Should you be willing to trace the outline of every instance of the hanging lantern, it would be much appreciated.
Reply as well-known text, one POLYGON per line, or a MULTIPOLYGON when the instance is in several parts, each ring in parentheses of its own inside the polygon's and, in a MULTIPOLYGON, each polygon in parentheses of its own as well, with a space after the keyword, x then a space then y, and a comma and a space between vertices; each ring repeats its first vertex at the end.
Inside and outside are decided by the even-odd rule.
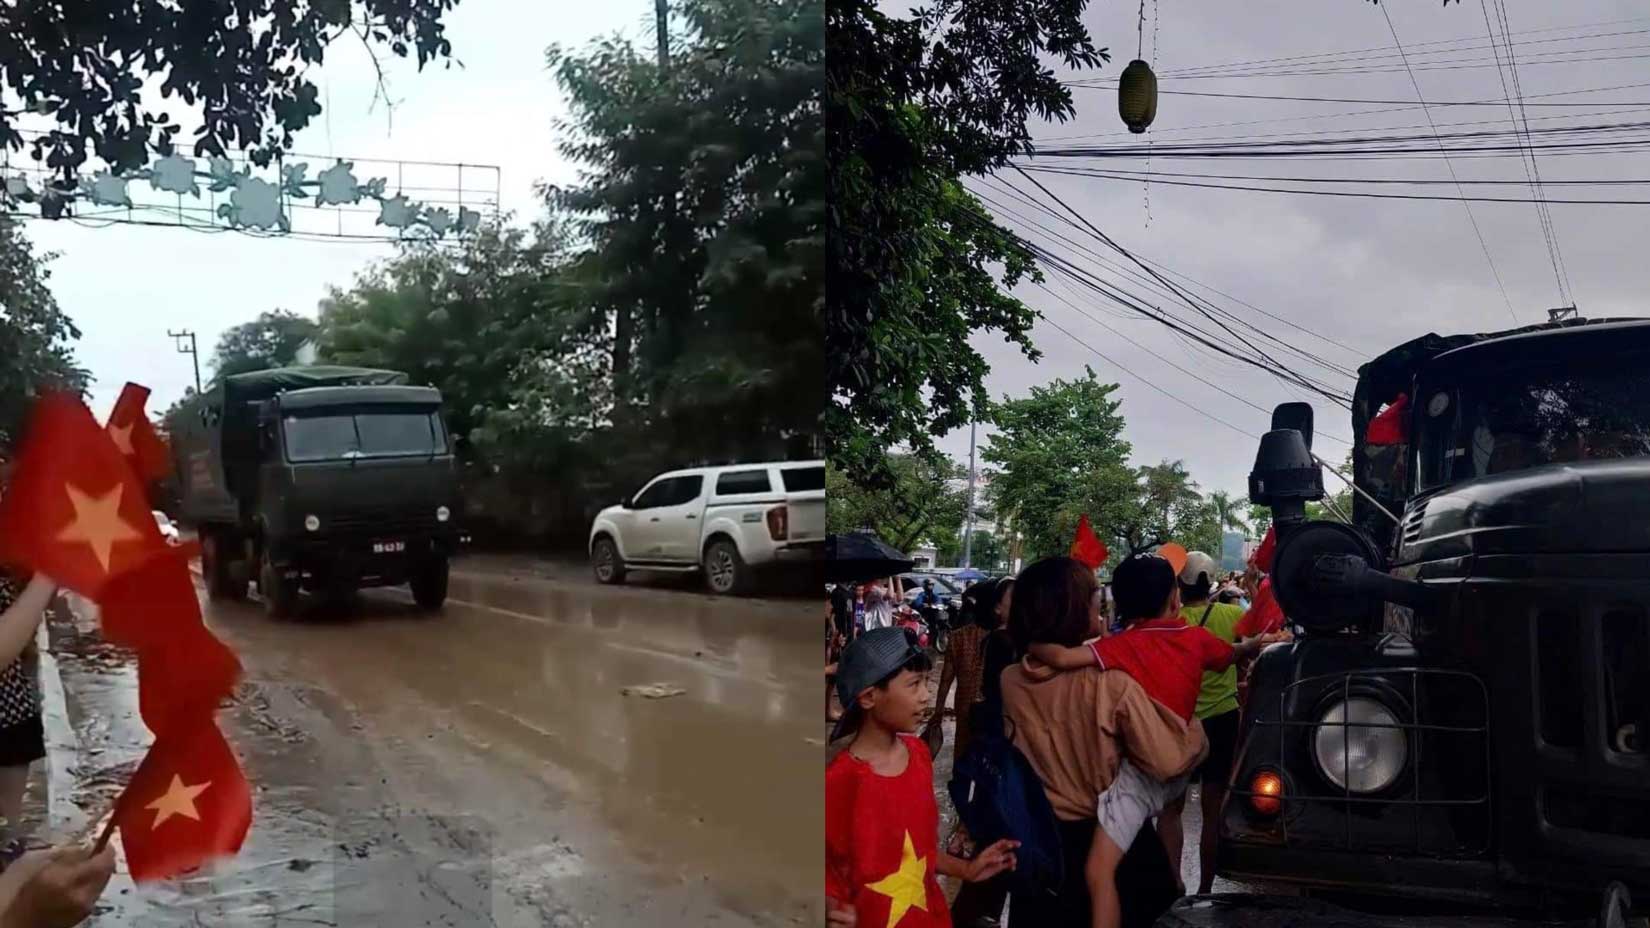
POLYGON ((1129 64, 1121 74, 1118 91, 1119 114, 1131 133, 1143 134, 1155 118, 1157 103, 1157 79, 1148 63, 1137 58, 1129 64))

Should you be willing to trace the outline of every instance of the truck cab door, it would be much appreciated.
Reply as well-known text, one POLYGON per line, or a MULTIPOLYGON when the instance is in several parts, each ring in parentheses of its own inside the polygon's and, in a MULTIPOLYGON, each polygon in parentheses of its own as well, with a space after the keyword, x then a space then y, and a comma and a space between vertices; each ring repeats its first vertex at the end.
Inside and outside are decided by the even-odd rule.
POLYGON ((663 558, 671 561, 696 563, 699 555, 699 545, 703 528, 705 501, 705 480, 702 474, 673 478, 675 484, 668 505, 661 507, 651 515, 659 521, 652 523, 657 530, 663 558))

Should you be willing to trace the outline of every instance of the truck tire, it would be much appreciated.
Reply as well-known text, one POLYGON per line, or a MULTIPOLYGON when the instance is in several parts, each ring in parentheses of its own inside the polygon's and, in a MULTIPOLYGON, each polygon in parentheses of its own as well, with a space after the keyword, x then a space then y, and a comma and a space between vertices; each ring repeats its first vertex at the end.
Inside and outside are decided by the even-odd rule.
POLYGON ((286 618, 296 613, 299 600, 300 590, 298 580, 282 577, 266 554, 262 562, 259 577, 259 591, 267 614, 273 618, 286 618))
POLYGON ((220 552, 224 546, 219 536, 215 534, 209 534, 202 538, 202 571, 209 598, 215 601, 244 599, 246 592, 246 584, 235 580, 233 573, 233 562, 222 557, 220 552))
POLYGON ((411 577, 409 584, 415 602, 422 609, 429 611, 437 611, 441 609, 447 596, 449 576, 449 561, 445 557, 431 563, 411 577))
POLYGON ((706 548, 703 566, 706 584, 711 591, 719 595, 732 595, 741 593, 748 587, 750 571, 743 561, 735 544, 728 539, 720 538, 711 542, 706 548))
POLYGON ((610 537, 602 536, 597 539, 592 546, 591 562, 595 578, 599 584, 622 584, 626 576, 626 569, 616 545, 610 537))

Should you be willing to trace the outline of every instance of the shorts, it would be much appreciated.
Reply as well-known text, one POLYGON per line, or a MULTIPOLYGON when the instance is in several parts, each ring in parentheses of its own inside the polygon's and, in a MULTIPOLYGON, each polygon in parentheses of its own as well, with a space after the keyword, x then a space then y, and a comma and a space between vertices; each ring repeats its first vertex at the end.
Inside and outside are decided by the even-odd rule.
POLYGON ((46 756, 41 715, 34 715, 14 724, 0 728, 0 767, 26 766, 46 756))
POLYGON ((1240 711, 1234 709, 1227 712, 1202 720, 1209 747, 1208 755, 1194 773, 1200 783, 1206 786, 1217 786, 1224 788, 1228 783, 1234 762, 1239 729, 1240 711))
POLYGON ((1145 774, 1131 762, 1124 759, 1112 784, 1098 796, 1097 815, 1099 826, 1118 848, 1125 850, 1131 847, 1138 833, 1148 820, 1162 811, 1166 804, 1184 793, 1188 780, 1187 775, 1167 781, 1158 781, 1145 774))

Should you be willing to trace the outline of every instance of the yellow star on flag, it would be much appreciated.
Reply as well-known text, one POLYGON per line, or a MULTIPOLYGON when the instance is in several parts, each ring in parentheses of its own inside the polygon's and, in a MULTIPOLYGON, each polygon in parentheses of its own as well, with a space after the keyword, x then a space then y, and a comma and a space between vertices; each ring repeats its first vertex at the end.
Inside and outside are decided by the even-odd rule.
POLYGON ((927 888, 925 880, 927 869, 927 860, 917 856, 911 836, 907 830, 904 835, 904 841, 899 868, 877 882, 867 884, 866 889, 890 897, 891 903, 887 928, 894 928, 912 907, 927 911, 927 888))
POLYGON ((98 497, 84 493, 72 484, 66 484, 65 488, 75 511, 75 518, 56 535, 58 541, 84 543, 90 546, 105 571, 109 571, 111 550, 117 542, 141 540, 143 536, 120 516, 119 509, 124 487, 118 482, 110 491, 98 497))
POLYGON ((131 440, 131 435, 134 427, 133 423, 122 427, 108 426, 107 430, 117 448, 125 455, 130 456, 135 453, 131 440))
POLYGON ((176 815, 199 821, 200 817, 194 803, 195 799, 211 785, 210 780, 198 785, 186 786, 180 776, 175 773, 167 792, 144 807, 148 809, 155 810, 157 814, 151 828, 156 828, 170 817, 176 815))

